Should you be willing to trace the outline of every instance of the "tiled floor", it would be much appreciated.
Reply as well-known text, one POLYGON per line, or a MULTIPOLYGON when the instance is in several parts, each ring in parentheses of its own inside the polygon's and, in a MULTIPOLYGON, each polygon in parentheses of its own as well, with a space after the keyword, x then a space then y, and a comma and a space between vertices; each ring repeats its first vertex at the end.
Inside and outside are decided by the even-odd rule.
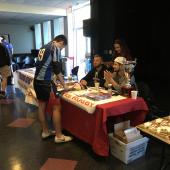
MULTIPOLYGON (((60 144, 55 144, 53 138, 46 140, 41 140, 40 135, 41 131, 39 123, 37 119, 37 108, 30 105, 24 103, 24 98, 21 92, 13 88, 13 86, 9 86, 8 90, 8 94, 10 99, 15 99, 8 103, 0 103, 0 170, 74 170, 72 169, 79 170, 155 170, 159 169, 160 160, 161 152, 162 145, 156 141, 150 140, 149 144, 149 148, 145 157, 143 157, 127 165, 118 160, 111 155, 106 158, 100 157, 96 155, 92 152, 91 147, 83 142, 75 138, 72 142, 60 144), (19 120, 19 125, 25 125, 26 122, 27 127, 17 127, 13 128, 8 124, 10 124, 19 120)), ((170 155, 170 147, 166 150, 170 155)), ((166 170, 170 169, 170 166, 169 166, 166 170)))

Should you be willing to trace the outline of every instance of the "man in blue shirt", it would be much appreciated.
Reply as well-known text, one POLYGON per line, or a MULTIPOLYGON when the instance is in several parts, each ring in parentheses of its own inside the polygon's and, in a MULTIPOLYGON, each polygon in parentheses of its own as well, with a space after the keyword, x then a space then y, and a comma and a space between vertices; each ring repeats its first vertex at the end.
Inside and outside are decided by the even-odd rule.
MULTIPOLYGON (((61 71, 60 64, 57 60, 60 54, 60 52, 67 44, 67 40, 65 36, 63 35, 58 35, 51 41, 40 49, 39 52, 36 64, 36 68, 34 80, 34 87, 38 101, 39 107, 39 119, 41 124, 42 130, 42 138, 44 139, 52 135, 48 129, 46 122, 45 116, 45 112, 48 101, 50 96, 51 90, 51 83, 53 75, 55 74, 60 81, 66 91, 69 88, 65 85, 61 71)), ((64 136, 66 135, 62 134, 61 125, 61 115, 60 106, 61 105, 57 104, 53 106, 53 123, 56 131, 55 142, 58 143, 71 141, 73 139, 69 136, 64 136)))
POLYGON ((3 44, 2 42, 2 38, 0 36, 0 80, 1 78, 0 82, 1 80, 0 84, 1 82, 0 91, 0 99, 5 99, 6 97, 6 93, 7 81, 8 77, 11 75, 10 62, 10 57, 8 52, 6 48, 3 44))
POLYGON ((5 36, 1 35, 0 38, 2 39, 2 43, 6 48, 10 57, 10 61, 11 73, 11 84, 14 80, 13 79, 13 70, 12 63, 13 49, 13 45, 9 42, 6 40, 5 36))
POLYGON ((12 61, 13 50, 13 47, 11 43, 10 43, 6 40, 5 36, 1 35, 3 36, 0 36, 2 39, 2 44, 7 48, 9 55, 12 61))

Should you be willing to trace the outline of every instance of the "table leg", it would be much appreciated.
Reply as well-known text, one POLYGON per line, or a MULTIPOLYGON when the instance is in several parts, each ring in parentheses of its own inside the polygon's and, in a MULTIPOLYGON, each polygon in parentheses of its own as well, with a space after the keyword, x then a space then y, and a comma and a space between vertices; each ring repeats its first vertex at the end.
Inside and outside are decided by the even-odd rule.
POLYGON ((161 157, 159 170, 163 170, 164 169, 163 165, 164 167, 165 155, 165 145, 162 146, 161 157))

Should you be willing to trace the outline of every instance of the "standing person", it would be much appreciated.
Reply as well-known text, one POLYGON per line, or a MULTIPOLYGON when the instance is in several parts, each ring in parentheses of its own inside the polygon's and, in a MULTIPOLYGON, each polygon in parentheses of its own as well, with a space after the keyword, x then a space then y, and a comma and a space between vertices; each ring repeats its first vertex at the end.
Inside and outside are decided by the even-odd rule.
POLYGON ((5 36, 1 35, 3 36, 0 36, 2 39, 2 44, 4 44, 4 45, 7 49, 10 57, 12 61, 13 49, 13 45, 6 40, 5 36))
POLYGON ((130 53, 130 50, 129 50, 127 45, 123 40, 119 39, 115 39, 114 43, 113 44, 114 52, 113 57, 113 61, 116 57, 120 56, 125 57, 127 61, 132 61, 133 59, 130 53))
MULTIPOLYGON (((36 68, 34 80, 34 87, 38 101, 39 107, 38 109, 39 119, 42 129, 42 135, 41 135, 43 139, 48 138, 49 136, 53 135, 48 129, 45 116, 45 112, 48 101, 50 96, 51 90, 51 83, 53 74, 55 74, 60 81, 66 91, 69 88, 65 85, 61 71, 60 64, 57 60, 58 57, 59 59, 60 52, 67 44, 67 40, 65 36, 63 35, 58 35, 50 42, 46 45, 41 48, 39 52, 36 64, 36 68)), ((55 136, 55 142, 58 143, 71 141, 73 139, 69 136, 64 136, 66 135, 62 134, 61 123, 61 107, 59 103, 59 102, 54 105, 53 106, 53 122, 56 133, 55 136)))
POLYGON ((10 57, 8 52, 6 48, 2 43, 2 37, 0 37, 0 74, 2 81, 1 79, 0 95, 0 99, 4 99, 6 98, 6 94, 7 80, 10 75, 11 77, 11 71, 10 66, 11 62, 10 61, 10 57))
POLYGON ((125 58, 126 58, 126 67, 125 65, 126 72, 128 72, 130 76, 133 76, 134 74, 134 70, 137 63, 137 60, 133 58, 127 45, 128 44, 124 43, 126 42, 120 39, 115 39, 113 46, 114 50, 113 60, 117 57, 121 56, 125 58))
POLYGON ((14 81, 13 78, 13 70, 12 63, 13 49, 13 45, 6 40, 5 36, 1 35, 3 36, 0 36, 2 39, 2 43, 6 48, 8 51, 10 58, 11 62, 10 60, 11 66, 11 81, 12 85, 14 81))

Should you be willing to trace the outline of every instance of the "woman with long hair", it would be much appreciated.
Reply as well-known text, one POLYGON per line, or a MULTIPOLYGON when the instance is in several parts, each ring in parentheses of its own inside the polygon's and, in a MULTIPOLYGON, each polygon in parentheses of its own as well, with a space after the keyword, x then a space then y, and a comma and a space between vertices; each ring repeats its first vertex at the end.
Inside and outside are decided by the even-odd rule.
POLYGON ((132 61, 133 59, 130 53, 130 49, 129 51, 127 44, 125 43, 126 42, 120 39, 115 39, 113 46, 114 49, 113 58, 114 59, 117 57, 121 56, 126 58, 127 61, 132 61))

